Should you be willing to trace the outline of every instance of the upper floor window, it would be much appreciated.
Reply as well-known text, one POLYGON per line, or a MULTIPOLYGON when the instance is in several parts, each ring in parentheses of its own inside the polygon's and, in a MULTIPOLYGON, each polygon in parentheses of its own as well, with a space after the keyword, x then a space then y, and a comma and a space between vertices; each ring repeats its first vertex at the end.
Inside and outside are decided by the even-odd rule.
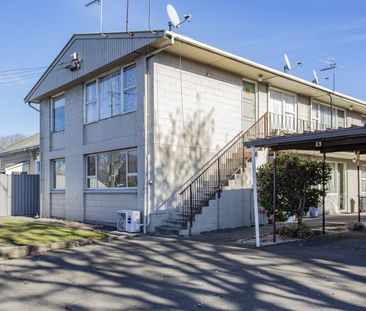
POLYGON ((96 83, 95 81, 85 85, 85 108, 86 114, 85 119, 86 117, 86 123, 88 123, 96 121, 98 117, 97 112, 97 102, 96 87, 96 83))
POLYGON ((51 161, 52 167, 52 189, 55 190, 64 190, 65 188, 65 160, 66 159, 63 158, 54 160, 51 161))
POLYGON ((124 68, 123 73, 123 112, 127 112, 132 111, 136 109, 136 86, 137 82, 136 75, 136 65, 133 65, 128 67, 124 68))
POLYGON ((296 126, 295 117, 296 119, 296 96, 292 94, 271 89, 270 92, 269 105, 268 109, 270 113, 270 119, 271 129, 276 130, 294 131, 296 126))
POLYGON ((86 187, 89 189, 121 188, 137 188, 137 149, 131 150, 119 150, 89 155, 86 158, 86 187))
POLYGON ((332 112, 331 107, 317 103, 312 103, 311 109, 312 127, 313 129, 322 130, 329 128, 343 128, 346 126, 345 111, 334 107, 332 112))
POLYGON ((63 95, 53 99, 52 106, 52 131, 55 132, 63 131, 65 128, 65 99, 63 95))
POLYGON ((102 119, 104 119, 124 113, 136 110, 136 87, 137 83, 136 74, 136 64, 123 68, 123 70, 108 75, 85 85, 85 123, 90 123, 102 119))

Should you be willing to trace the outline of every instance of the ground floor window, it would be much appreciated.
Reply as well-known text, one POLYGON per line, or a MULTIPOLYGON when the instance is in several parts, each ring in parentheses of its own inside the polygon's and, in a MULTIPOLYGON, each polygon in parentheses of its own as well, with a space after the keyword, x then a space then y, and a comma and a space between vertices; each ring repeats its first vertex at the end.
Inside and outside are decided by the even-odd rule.
POLYGON ((89 189, 99 189, 114 188, 118 189, 123 188, 137 188, 137 149, 131 149, 129 150, 119 150, 99 153, 86 156, 86 187, 89 189))
POLYGON ((54 160, 51 161, 52 169, 52 188, 55 190, 64 190, 65 188, 65 160, 66 159, 63 158, 54 160))

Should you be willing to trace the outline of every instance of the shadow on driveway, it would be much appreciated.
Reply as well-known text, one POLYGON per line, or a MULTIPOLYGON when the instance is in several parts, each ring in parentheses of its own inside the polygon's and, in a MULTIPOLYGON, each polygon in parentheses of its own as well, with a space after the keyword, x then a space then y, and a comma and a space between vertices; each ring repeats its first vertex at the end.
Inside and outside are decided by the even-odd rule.
POLYGON ((222 242, 152 237, 137 238, 103 244, 53 252, 43 256, 10 261, 0 263, 0 309, 61 310, 260 310, 365 310, 366 300, 366 233, 348 233, 324 237, 311 241, 290 243, 258 249, 242 247, 222 242))

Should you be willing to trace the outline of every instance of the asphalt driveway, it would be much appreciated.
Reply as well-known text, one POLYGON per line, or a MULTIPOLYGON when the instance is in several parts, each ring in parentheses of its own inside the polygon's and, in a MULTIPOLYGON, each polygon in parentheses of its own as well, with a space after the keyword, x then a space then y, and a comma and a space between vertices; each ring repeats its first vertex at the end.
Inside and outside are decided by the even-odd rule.
POLYGON ((334 235, 311 241, 290 243, 258 249, 241 247, 235 244, 212 239, 207 241, 197 240, 184 240, 154 237, 129 239, 104 244, 51 252, 46 255, 18 260, 0 262, 0 310, 217 310, 366 310, 366 233, 349 233, 334 235))

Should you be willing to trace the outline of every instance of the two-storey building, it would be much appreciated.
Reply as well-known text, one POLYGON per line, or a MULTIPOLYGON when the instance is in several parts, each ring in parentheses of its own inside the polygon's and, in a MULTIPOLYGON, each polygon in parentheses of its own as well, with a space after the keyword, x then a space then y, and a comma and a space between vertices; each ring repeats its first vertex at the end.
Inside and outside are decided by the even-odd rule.
MULTIPOLYGON (((301 132, 364 124, 366 116, 366 103, 362 101, 265 66, 169 31, 92 34, 75 34, 26 97, 25 101, 40 105, 42 216, 64 218, 88 222, 115 224, 118 209, 141 211, 145 231, 185 229, 192 219, 193 232, 251 224, 251 203, 250 174, 246 172, 250 164, 250 158, 243 148, 242 141, 260 135, 281 135, 287 132, 301 132), (195 214, 195 218, 187 217, 191 213, 195 214)), ((327 200, 328 213, 352 212, 357 201, 356 168, 352 154, 335 154, 327 158, 334 169, 327 200)), ((258 150, 262 162, 268 161, 268 152, 258 150)), ((320 157, 315 153, 304 153, 303 156, 320 157)), ((362 179, 362 190, 366 192, 366 179, 362 179)), ((366 169, 361 176, 366 177, 366 169)))

